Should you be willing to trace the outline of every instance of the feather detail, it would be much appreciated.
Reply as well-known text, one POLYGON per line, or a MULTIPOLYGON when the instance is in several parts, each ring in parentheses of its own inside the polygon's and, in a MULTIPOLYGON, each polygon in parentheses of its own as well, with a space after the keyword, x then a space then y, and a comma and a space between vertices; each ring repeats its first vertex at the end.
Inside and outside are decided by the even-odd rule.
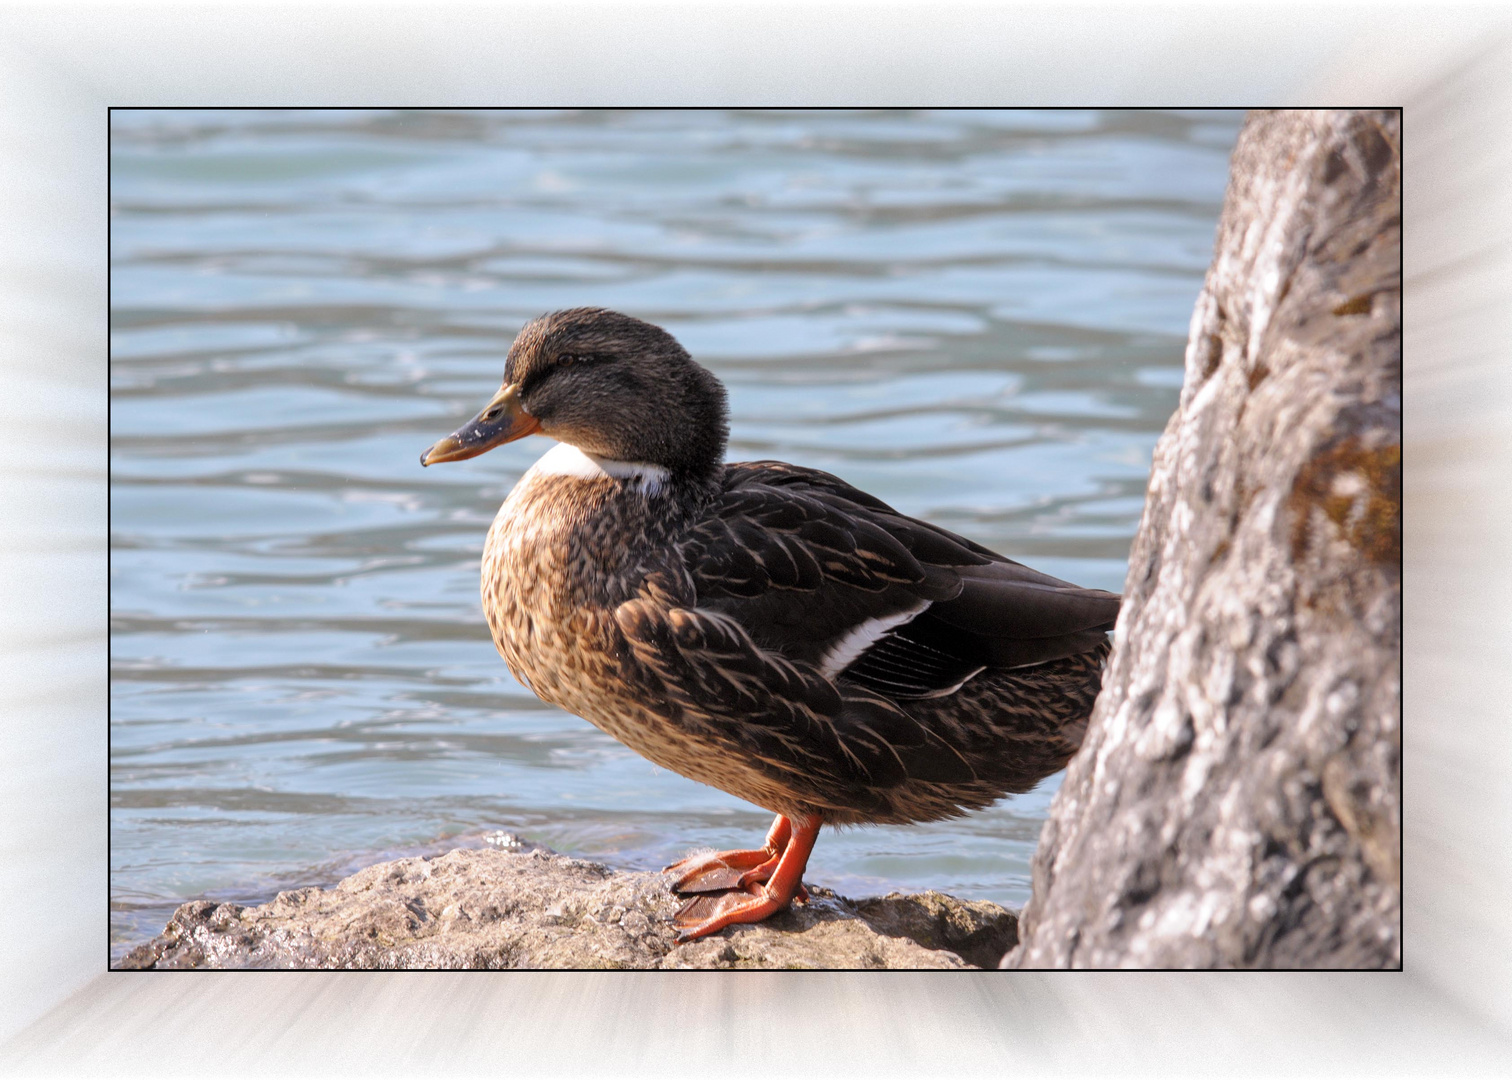
POLYGON ((906 610, 882 617, 872 618, 849 630, 826 651, 819 664, 822 673, 832 678, 843 673, 855 659, 885 636, 892 628, 909 621, 930 606, 928 601, 920 601, 918 605, 906 610))

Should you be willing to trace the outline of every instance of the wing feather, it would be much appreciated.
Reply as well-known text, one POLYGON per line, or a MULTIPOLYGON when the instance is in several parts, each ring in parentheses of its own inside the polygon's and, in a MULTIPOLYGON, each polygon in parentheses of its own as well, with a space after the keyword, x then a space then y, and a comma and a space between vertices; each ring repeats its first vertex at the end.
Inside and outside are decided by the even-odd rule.
POLYGON ((890 697, 928 697, 952 691, 984 667, 1016 667, 1044 662, 1097 647, 1116 618, 1120 600, 1115 594, 1075 586, 1006 558, 938 526, 909 517, 827 473, 774 461, 727 465, 720 494, 686 541, 687 560, 700 606, 721 612, 746 627, 756 641, 793 659, 823 665, 840 653, 850 659, 835 675, 890 697), (871 637, 876 627, 885 627, 858 656, 853 644, 871 637))
POLYGON ((640 596, 617 607, 616 620, 628 643, 641 681, 676 707, 675 717, 694 731, 735 742, 777 775, 802 772, 807 787, 817 786, 848 807, 872 791, 919 779, 975 779, 968 765, 949 745, 884 697, 845 691, 804 664, 794 664, 758 646, 736 622, 716 613, 667 606, 640 596))

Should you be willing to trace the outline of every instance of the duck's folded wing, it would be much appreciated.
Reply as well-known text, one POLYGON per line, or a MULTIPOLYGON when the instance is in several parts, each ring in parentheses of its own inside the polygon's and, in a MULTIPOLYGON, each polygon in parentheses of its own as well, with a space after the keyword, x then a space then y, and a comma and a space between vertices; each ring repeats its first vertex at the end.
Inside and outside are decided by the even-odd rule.
POLYGON ((684 565, 697 595, 697 606, 731 617, 762 647, 818 667, 825 675, 897 700, 949 694, 980 670, 1041 663, 1098 647, 1116 617, 1120 597, 1100 590, 1083 589, 1007 559, 949 531, 906 516, 829 474, 772 461, 727 466, 722 492, 680 547, 684 565))
POLYGON ((715 612, 666 605, 665 592, 628 601, 617 608, 615 617, 633 653, 635 676, 647 691, 673 707, 674 720, 691 736, 739 744, 743 760, 761 762, 774 777, 801 780, 812 801, 823 802, 826 789, 839 806, 858 806, 870 793, 911 779, 962 783, 976 778, 969 765, 952 747, 883 697, 857 688, 841 688, 806 664, 794 664, 756 643, 736 621, 715 612))

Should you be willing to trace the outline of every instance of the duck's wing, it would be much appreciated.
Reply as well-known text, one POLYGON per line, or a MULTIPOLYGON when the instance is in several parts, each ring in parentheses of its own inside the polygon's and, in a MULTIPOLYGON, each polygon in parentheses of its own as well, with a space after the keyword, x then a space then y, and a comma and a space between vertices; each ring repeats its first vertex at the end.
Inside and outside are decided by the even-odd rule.
POLYGON ((896 699, 942 696, 982 669, 1028 666, 1086 651, 1101 645, 1116 619, 1120 597, 1105 591, 1078 587, 1014 562, 952 532, 907 516, 828 473, 773 461, 727 466, 721 492, 680 548, 700 607, 725 614, 746 629, 755 641, 792 659, 814 664, 828 677, 896 699))
POLYGON ((967 782, 976 778, 972 768, 954 748, 882 696, 854 687, 841 687, 805 663, 794 663, 757 643, 734 618, 695 606, 686 580, 670 568, 652 575, 641 595, 620 605, 614 614, 636 662, 628 668, 646 691, 670 707, 672 719, 698 742, 723 741, 740 751, 744 761, 758 763, 781 784, 803 792, 806 802, 853 810, 882 802, 878 791, 912 779, 945 782, 967 782))

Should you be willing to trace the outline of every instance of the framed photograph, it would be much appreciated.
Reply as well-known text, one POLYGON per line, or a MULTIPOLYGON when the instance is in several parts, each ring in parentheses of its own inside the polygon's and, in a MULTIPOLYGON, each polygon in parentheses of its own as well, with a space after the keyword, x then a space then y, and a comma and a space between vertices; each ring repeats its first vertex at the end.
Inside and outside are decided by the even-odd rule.
MULTIPOLYGON (((1491 123, 1495 81, 1469 20, 1436 22, 1398 77, 1364 62, 1382 43, 1331 15, 1305 33, 1256 16, 1172 25, 1182 51, 1205 40, 1229 83, 1147 71, 1130 16, 1082 29, 1090 84, 1054 60, 1065 24, 1005 11, 931 21, 893 10, 852 37, 867 63, 797 69, 789 94, 666 94, 678 78, 751 80, 750 49, 694 17, 672 68, 626 13, 595 16, 570 62, 552 50, 554 16, 524 7, 445 31, 375 8, 358 38, 318 11, 296 42, 270 13, 187 14, 143 49, 118 49, 125 10, 91 20, 20 13, 15 24, 9 262, 18 350, 10 458, 25 514, 12 519, 15 755, 7 769, 8 844, 31 866, 0 1032, 10 1059, 52 1073, 187 1064, 183 1030, 207 1033, 194 1057, 253 1072, 518 1065, 544 1072, 644 1071, 670 1050, 712 1060, 737 1042, 841 1075, 896 1066, 953 1073, 1191 1067, 1433 1061, 1443 1039, 1468 1063, 1500 1060, 1508 998, 1480 973, 1506 944, 1413 867, 1487 898, 1505 874, 1471 842, 1503 744, 1485 704, 1455 696, 1489 669, 1483 649, 1402 652, 1402 589, 1418 552, 1478 552, 1455 538, 1477 446, 1491 454, 1498 396, 1466 392, 1486 327, 1423 284, 1432 265, 1466 297, 1495 296, 1497 256, 1456 262, 1468 215, 1493 223, 1506 206, 1453 167, 1468 117, 1491 123), (1400 800, 1403 745, 1435 776, 1467 739, 1485 752, 1410 825, 1400 800), (423 65, 373 65, 368 44, 423 51, 445 40, 461 91, 436 95, 423 65), (960 107, 905 62, 910 50, 949 54, 962 82, 997 87, 960 107), (1404 339, 1403 283, 1442 332, 1404 339), (506 51, 516 62, 495 93, 464 72, 506 51), (903 108, 830 108, 845 82, 903 108), (1402 716, 1402 680, 1429 670, 1459 675, 1416 682, 1424 712, 1402 716), (1406 893, 1440 930, 1403 939, 1406 893), (1431 475, 1437 526, 1403 513, 1431 475), (641 42, 639 96, 609 92, 641 42), (1113 978, 1020 968, 1144 968, 1113 978), (1176 974, 1192 969, 1289 969, 1269 976, 1176 974)), ((1469 634, 1470 579, 1449 575, 1437 642, 1469 634)), ((748 42, 772 37, 754 11, 732 16, 748 42)), ((815 15, 811 46, 841 29, 815 15)))

